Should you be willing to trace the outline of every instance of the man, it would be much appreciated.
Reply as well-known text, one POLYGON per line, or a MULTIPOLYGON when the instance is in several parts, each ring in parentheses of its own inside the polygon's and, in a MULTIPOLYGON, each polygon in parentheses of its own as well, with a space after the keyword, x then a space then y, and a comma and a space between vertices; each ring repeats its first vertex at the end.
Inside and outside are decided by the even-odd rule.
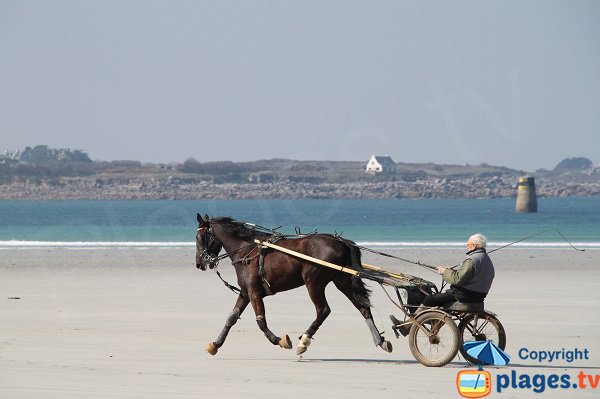
MULTIPOLYGON (((474 234, 468 239, 467 246, 467 257, 456 270, 442 266, 437 266, 436 271, 442 275, 444 281, 451 284, 450 289, 443 293, 433 294, 425 297, 421 303, 425 306, 430 307, 443 306, 457 301, 465 303, 476 303, 483 302, 490 289, 495 273, 493 264, 486 252, 487 239, 482 234, 474 234)), ((407 336, 411 328, 412 323, 408 318, 402 323, 392 315, 390 317, 394 325, 393 330, 400 333, 404 336, 407 336)))
POLYGON ((482 234, 474 234, 468 239, 467 246, 467 257, 456 270, 442 266, 437 266, 436 271, 442 275, 444 281, 451 284, 450 289, 443 293, 430 295, 424 298, 423 305, 428 306, 440 306, 457 301, 465 303, 472 303, 483 302, 492 284, 495 274, 493 263, 486 252, 487 239, 482 234))

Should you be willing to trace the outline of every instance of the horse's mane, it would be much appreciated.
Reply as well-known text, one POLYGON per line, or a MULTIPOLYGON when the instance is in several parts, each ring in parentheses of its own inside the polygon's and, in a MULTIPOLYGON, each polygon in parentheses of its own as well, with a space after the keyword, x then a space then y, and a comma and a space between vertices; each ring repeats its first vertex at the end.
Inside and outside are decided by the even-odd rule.
POLYGON ((210 223, 218 224, 225 230, 229 233, 241 239, 246 240, 250 240, 258 237, 259 238, 268 237, 272 235, 265 232, 257 231, 254 229, 249 227, 243 222, 238 221, 230 217, 214 217, 210 219, 210 223))

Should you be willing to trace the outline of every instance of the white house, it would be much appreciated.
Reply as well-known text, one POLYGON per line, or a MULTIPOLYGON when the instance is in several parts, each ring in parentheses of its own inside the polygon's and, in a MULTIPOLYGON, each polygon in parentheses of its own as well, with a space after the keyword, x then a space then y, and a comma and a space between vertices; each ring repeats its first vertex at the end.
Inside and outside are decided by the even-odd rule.
POLYGON ((369 173, 390 173, 395 171, 395 163, 390 156, 377 156, 373 155, 367 163, 366 169, 365 171, 369 173))

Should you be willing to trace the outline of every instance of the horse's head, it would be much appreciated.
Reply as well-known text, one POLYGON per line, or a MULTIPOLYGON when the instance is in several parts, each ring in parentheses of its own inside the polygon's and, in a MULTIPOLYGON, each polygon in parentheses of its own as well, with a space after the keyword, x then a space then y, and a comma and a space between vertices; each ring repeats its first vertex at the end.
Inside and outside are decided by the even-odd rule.
POLYGON ((197 212, 197 219, 199 224, 196 236, 196 267, 202 270, 206 270, 207 266, 212 270, 218 263, 217 257, 222 248, 222 245, 216 237, 210 224, 210 220, 207 214, 203 219, 197 212))

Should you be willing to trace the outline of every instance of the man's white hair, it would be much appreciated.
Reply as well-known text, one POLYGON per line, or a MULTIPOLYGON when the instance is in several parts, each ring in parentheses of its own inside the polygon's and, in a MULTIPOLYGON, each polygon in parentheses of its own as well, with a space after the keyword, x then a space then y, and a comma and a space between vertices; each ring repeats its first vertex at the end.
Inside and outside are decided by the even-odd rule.
POLYGON ((480 233, 476 233, 469 237, 468 242, 470 242, 474 244, 477 248, 486 248, 487 242, 487 238, 481 234, 480 233))

